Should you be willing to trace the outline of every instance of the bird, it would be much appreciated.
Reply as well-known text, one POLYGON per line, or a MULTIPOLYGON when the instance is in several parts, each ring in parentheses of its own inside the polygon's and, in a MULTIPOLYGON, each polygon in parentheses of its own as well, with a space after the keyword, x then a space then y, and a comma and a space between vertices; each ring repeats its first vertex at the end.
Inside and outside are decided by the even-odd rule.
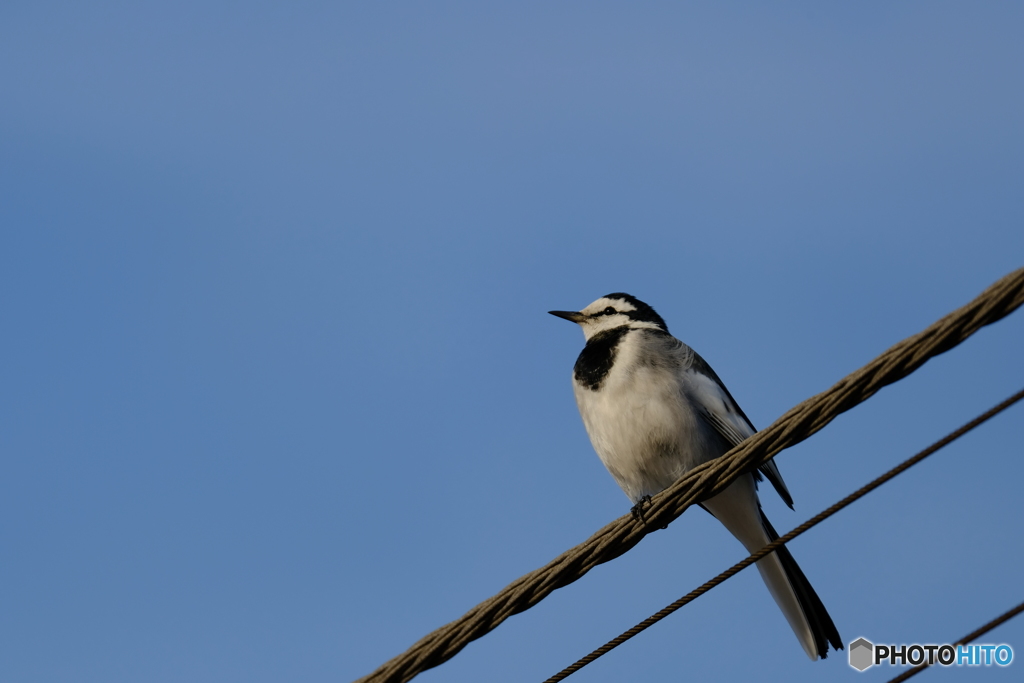
MULTIPOLYGON (((552 315, 580 325, 586 342, 574 365, 572 378, 575 399, 590 440, 603 464, 634 505, 631 512, 642 521, 644 505, 688 471, 722 455, 757 432, 720 378, 699 354, 669 333, 666 323, 652 307, 633 296, 622 292, 605 295, 579 311, 548 311, 552 315)), ((829 644, 837 650, 844 649, 840 635, 824 605, 787 548, 782 546, 756 563, 763 580, 810 660, 827 657, 829 644)), ((701 506, 718 520, 752 553, 779 537, 762 510, 757 490, 763 474, 791 510, 794 501, 773 459, 751 472, 743 474, 722 492, 701 502, 701 506)))

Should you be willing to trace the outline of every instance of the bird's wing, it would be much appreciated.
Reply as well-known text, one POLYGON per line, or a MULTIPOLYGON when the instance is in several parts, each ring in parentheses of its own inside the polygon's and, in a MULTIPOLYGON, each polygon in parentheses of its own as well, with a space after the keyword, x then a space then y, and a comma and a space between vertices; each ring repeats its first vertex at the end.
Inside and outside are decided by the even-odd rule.
MULTIPOLYGON (((689 375, 689 385, 700 414, 733 448, 751 436, 757 431, 714 371, 700 355, 683 345, 693 357, 686 371, 689 375)), ((770 460, 759 467, 760 472, 765 476, 788 506, 793 508, 793 500, 774 461, 770 460)))

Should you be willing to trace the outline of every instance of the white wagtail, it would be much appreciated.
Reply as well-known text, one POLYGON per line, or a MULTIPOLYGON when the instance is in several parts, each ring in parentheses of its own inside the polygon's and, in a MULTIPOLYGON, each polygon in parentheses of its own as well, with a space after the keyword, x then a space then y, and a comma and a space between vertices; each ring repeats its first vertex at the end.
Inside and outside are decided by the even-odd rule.
MULTIPOLYGON (((612 476, 634 504, 633 512, 642 516, 644 501, 672 484, 687 471, 719 456, 757 432, 717 375, 695 351, 669 334, 666 324, 653 308, 629 294, 615 293, 602 297, 579 312, 553 311, 549 313, 579 324, 587 341, 574 366, 573 383, 576 402, 594 448, 612 476)), ((838 650, 843 647, 839 634, 822 602, 785 546, 756 563, 763 579, 810 659, 827 657, 829 643, 838 650)), ((742 475, 723 492, 700 503, 752 553, 779 537, 760 507, 756 489, 762 473, 790 508, 793 500, 773 460, 751 473, 742 475)))

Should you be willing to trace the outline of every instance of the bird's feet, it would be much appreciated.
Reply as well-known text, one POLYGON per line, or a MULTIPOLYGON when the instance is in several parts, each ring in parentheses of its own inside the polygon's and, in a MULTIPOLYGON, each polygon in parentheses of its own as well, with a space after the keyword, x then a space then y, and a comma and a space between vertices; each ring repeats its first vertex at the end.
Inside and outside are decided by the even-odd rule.
POLYGON ((639 521, 646 526, 645 511, 646 506, 651 505, 651 496, 645 494, 631 509, 631 515, 635 521, 639 521))

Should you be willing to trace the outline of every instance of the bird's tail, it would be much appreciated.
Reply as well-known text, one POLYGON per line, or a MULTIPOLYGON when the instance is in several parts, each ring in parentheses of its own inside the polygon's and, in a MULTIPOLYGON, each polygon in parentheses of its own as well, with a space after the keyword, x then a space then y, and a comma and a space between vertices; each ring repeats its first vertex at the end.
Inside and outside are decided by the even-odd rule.
MULTIPOLYGON (((827 657, 829 643, 837 650, 844 648, 840 636, 824 605, 786 547, 782 546, 757 562, 758 569, 766 585, 807 654, 812 660, 827 657)), ((739 478, 719 494, 702 502, 702 506, 723 523, 751 554, 779 537, 759 506, 752 476, 746 475, 739 478)))
MULTIPOLYGON (((769 590, 786 617, 809 657, 813 660, 819 657, 826 658, 829 644, 838 651, 844 648, 837 629, 821 600, 786 547, 782 546, 756 564, 769 590)), ((779 536, 765 515, 760 511, 761 522, 769 542, 776 540, 779 536)))

